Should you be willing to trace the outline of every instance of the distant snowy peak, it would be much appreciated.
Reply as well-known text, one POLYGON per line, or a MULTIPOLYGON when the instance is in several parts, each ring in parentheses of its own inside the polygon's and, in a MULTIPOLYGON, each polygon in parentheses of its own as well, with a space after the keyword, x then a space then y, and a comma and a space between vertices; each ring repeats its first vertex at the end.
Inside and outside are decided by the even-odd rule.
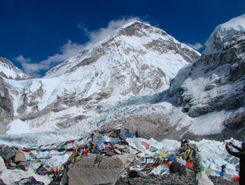
MULTIPOLYGON (((121 61, 122 60, 131 60, 137 56, 143 56, 146 60, 147 56, 155 56, 155 54, 151 55, 150 52, 156 52, 158 56, 168 55, 169 53, 169 57, 164 57, 168 60, 180 61, 179 57, 183 59, 185 62, 189 63, 201 55, 199 53, 186 45, 181 43, 161 29, 157 28, 145 23, 138 21, 134 21, 119 28, 113 33, 104 38, 96 43, 92 43, 75 55, 59 65, 53 68, 47 72, 44 78, 57 77, 65 74, 70 73, 76 70, 80 67, 84 67, 93 63, 104 57, 104 61, 106 64, 105 60, 109 58, 104 56, 110 56, 110 60, 118 60, 119 57, 121 61), (172 55, 176 55, 178 57, 173 58, 172 55)), ((164 61, 162 58, 162 64, 164 61)))
POLYGON ((210 36, 208 40, 206 42, 204 48, 203 54, 209 55, 207 54, 212 54, 216 53, 220 51, 227 50, 227 46, 228 47, 235 44, 245 40, 245 14, 244 14, 240 16, 232 19, 225 23, 221 24, 218 26, 216 28, 210 36))
POLYGON ((11 61, 5 58, 1 57, 0 58, 0 76, 4 77, 5 78, 19 80, 23 80, 32 78, 33 77, 26 75, 28 74, 22 73, 24 72, 15 66, 14 65, 11 61))

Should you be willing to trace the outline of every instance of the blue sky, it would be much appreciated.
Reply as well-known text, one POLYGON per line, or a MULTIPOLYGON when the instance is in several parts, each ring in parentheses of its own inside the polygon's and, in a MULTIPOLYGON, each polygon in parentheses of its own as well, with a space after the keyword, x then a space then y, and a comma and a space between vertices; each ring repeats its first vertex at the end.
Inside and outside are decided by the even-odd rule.
POLYGON ((172 1, 160 0, 82 0, 0 0, 0 56, 10 60, 18 67, 28 74, 34 77, 42 77, 47 70, 64 61, 84 47, 89 42, 94 42, 104 35, 111 33, 114 29, 130 20, 137 19, 147 22, 164 30, 181 42, 194 46, 202 52, 202 47, 210 35, 217 25, 225 22, 233 18, 241 15, 245 13, 245 0, 205 0, 201 1, 187 0, 176 0, 172 1))

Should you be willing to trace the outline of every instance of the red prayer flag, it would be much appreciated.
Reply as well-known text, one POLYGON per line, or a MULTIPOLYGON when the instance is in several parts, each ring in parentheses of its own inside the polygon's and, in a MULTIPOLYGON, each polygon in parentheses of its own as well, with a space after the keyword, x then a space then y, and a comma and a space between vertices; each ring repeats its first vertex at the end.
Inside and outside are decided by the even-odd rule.
POLYGON ((140 143, 147 148, 145 149, 149 149, 150 145, 147 143, 143 141, 140 143))
POLYGON ((186 167, 191 168, 195 167, 194 166, 194 164, 188 161, 186 161, 186 167))
POLYGON ((238 182, 239 178, 239 176, 233 175, 233 182, 238 182))

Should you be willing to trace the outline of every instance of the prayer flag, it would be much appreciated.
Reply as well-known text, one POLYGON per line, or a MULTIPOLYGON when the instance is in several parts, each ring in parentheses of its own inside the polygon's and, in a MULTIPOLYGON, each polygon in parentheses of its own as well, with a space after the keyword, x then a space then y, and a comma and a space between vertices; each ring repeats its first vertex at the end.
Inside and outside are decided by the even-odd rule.
POLYGON ((224 176, 224 174, 220 171, 214 170, 216 174, 221 175, 219 176, 224 176))
POLYGON ((164 152, 160 150, 159 150, 156 152, 164 158, 168 157, 167 156, 167 153, 164 152))
POLYGON ((186 167, 191 168, 195 167, 194 166, 194 164, 188 161, 186 161, 186 167))
POLYGON ((205 168, 204 172, 205 171, 208 172, 212 172, 215 171, 209 168, 205 168))
POLYGON ((147 143, 143 141, 141 141, 141 144, 147 148, 145 149, 149 149, 150 145, 147 143))
POLYGON ((176 159, 176 157, 170 154, 167 154, 167 159, 171 161, 175 161, 176 159))
POLYGON ((233 182, 233 178, 232 174, 229 174, 225 173, 223 177, 223 179, 227 180, 231 182, 233 182))
POLYGON ((239 178, 239 176, 233 175, 233 182, 238 182, 239 178))
POLYGON ((156 152, 158 149, 152 146, 150 146, 149 149, 149 151, 154 152, 156 152))
POLYGON ((186 161, 181 158, 177 158, 177 162, 183 165, 184 167, 186 165, 186 161))

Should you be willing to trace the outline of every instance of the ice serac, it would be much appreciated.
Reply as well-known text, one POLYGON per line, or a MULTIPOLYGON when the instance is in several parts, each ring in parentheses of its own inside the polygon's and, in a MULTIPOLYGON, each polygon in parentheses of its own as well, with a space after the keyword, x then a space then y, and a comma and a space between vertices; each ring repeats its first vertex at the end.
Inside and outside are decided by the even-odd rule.
POLYGON ((4 80, 12 97, 13 111, 14 120, 19 119, 27 123, 33 132, 51 131, 70 126, 76 123, 86 125, 83 129, 90 128, 91 120, 95 114, 100 114, 97 119, 99 127, 108 121, 130 116, 130 115, 120 113, 121 109, 116 107, 120 105, 127 105, 132 97, 154 96, 169 88, 170 82, 181 68, 200 56, 198 52, 187 46, 181 43, 161 29, 152 26, 138 21, 134 21, 118 29, 112 34, 95 43, 92 43, 75 55, 47 72, 44 78, 40 79, 32 79, 21 81, 16 81, 8 79, 4 80), (108 109, 119 111, 115 112, 111 111, 111 116, 108 109))
MULTIPOLYGON (((169 93, 170 98, 176 95, 179 104, 183 106, 183 112, 187 113, 192 118, 202 118, 207 120, 204 126, 209 127, 215 130, 218 125, 219 129, 216 130, 216 133, 222 132, 228 136, 227 132, 232 133, 236 137, 244 135, 244 127, 245 115, 244 111, 245 99, 245 86, 244 82, 245 78, 245 14, 216 27, 214 31, 210 36, 206 43, 201 57, 182 69, 180 71, 173 81, 170 88, 169 93), (209 124, 210 120, 206 119, 208 117, 215 114, 220 115, 220 120, 216 119, 216 123, 209 124)), ((193 124, 190 128, 193 132, 201 132, 193 124)), ((243 137, 238 138, 243 140, 243 137)))

